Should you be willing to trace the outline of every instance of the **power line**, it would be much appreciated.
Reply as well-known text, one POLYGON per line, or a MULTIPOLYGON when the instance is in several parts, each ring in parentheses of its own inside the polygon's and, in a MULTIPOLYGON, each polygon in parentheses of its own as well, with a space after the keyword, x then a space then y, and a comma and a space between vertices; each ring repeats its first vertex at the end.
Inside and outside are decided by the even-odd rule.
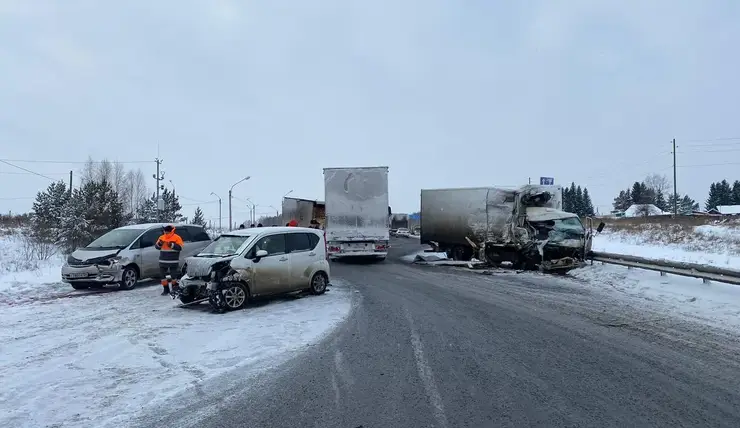
POLYGON ((10 166, 24 171, 33 175, 39 176, 48 179, 52 181, 60 181, 57 179, 55 179, 43 174, 38 173, 22 167, 15 165, 5 160, 1 159, 0 158, 0 162, 1 162, 10 166))
MULTIPOLYGON (((4 171, 0 171, 0 174, 11 175, 33 175, 32 173, 26 172, 18 172, 4 171)), ((65 175, 65 176, 69 174, 69 172, 61 173, 56 172, 54 173, 40 173, 38 174, 51 175, 65 175)))
POLYGON ((0 159, 0 161, 7 162, 34 163, 61 164, 96 164, 108 162, 112 164, 138 164, 149 163, 152 161, 112 161, 108 160, 96 161, 71 161, 49 160, 27 159, 0 159))

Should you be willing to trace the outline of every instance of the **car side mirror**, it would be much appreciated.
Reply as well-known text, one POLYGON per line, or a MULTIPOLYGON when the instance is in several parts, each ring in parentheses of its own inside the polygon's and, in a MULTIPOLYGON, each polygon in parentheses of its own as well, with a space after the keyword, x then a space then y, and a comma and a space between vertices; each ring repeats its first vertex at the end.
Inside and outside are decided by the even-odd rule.
POLYGON ((268 252, 265 250, 258 250, 257 252, 256 250, 254 261, 257 262, 262 258, 268 256, 268 252))
POLYGON ((597 228, 597 233, 601 233, 605 227, 605 223, 603 222, 601 222, 597 228))

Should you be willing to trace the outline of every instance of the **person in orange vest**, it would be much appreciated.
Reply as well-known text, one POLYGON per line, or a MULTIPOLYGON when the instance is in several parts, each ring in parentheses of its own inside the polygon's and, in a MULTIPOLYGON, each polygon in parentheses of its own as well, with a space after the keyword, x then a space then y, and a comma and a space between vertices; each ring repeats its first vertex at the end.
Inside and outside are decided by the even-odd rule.
POLYGON ((161 278, 161 284, 163 288, 161 295, 167 295, 170 293, 169 284, 171 280, 173 289, 177 287, 180 272, 179 263, 180 254, 184 245, 182 238, 176 234, 174 225, 168 225, 163 228, 163 233, 159 238, 155 245, 159 252, 159 263, 161 278))

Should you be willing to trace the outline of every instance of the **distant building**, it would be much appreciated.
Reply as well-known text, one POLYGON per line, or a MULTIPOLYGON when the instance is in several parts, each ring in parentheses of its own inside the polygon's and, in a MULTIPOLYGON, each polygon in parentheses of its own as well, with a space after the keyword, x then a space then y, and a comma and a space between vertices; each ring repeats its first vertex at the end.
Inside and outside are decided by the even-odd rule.
MULTIPOLYGON (((716 212, 722 215, 740 215, 740 205, 721 205, 716 207, 716 212)), ((712 211, 714 210, 710 210, 710 212, 712 211)))

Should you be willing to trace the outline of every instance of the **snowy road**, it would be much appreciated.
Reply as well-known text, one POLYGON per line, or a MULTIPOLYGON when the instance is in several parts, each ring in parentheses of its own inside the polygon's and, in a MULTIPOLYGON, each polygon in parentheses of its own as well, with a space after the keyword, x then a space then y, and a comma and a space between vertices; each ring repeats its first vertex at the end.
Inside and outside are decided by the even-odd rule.
POLYGON ((142 410, 161 408, 173 409, 219 395, 232 384, 242 385, 253 374, 276 365, 316 342, 346 316, 350 309, 349 289, 337 280, 325 295, 272 300, 241 311, 219 315, 203 309, 182 309, 168 296, 159 296, 160 287, 141 287, 129 292, 115 292, 81 297, 46 300, 30 304, 21 298, 21 305, 2 306, 0 333, 0 427, 82 427, 123 426, 142 410), (184 390, 183 396, 194 399, 167 400, 184 390))
MULTIPOLYGON (((280 372, 257 376, 252 382, 260 387, 229 391, 209 416, 193 427, 394 427, 573 426, 596 427, 655 426, 740 427, 740 388, 737 374, 740 370, 740 343, 736 332, 721 330, 681 317, 676 317, 658 301, 651 302, 630 294, 603 290, 613 286, 580 278, 566 279, 532 273, 495 272, 490 276, 453 268, 410 266, 401 262, 399 255, 412 253, 413 240, 395 241, 391 256, 385 264, 366 266, 333 265, 335 275, 347 281, 358 297, 350 318, 320 344, 282 366, 280 372)), ((142 426, 187 426, 178 414, 160 415, 142 426)))

